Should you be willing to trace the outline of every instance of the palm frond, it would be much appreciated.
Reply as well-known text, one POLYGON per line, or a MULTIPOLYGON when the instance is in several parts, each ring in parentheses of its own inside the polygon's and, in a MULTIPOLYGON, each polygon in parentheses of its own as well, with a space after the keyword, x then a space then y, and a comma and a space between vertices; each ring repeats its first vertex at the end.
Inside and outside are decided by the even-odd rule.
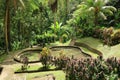
POLYGON ((24 9, 25 7, 23 0, 19 0, 21 4, 23 7, 24 9))
POLYGON ((112 11, 117 11, 117 9, 115 7, 111 6, 103 6, 102 9, 108 9, 112 11))
POLYGON ((109 10, 106 12, 110 15, 113 15, 113 12, 110 10, 109 10))
POLYGON ((95 8, 93 7, 91 7, 87 10, 90 11, 95 11, 95 8))
POLYGON ((103 0, 106 5, 110 0, 103 0))
POLYGON ((99 7, 104 5, 103 1, 101 0, 95 0, 94 5, 95 6, 99 7))
POLYGON ((107 18, 103 12, 99 12, 99 14, 105 21, 107 18))

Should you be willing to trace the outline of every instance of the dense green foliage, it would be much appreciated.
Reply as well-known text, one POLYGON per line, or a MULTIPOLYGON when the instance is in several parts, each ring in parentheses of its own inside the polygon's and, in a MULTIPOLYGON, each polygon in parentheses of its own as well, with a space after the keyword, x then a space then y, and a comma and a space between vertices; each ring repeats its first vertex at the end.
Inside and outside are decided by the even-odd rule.
POLYGON ((52 59, 50 49, 46 47, 44 47, 41 52, 40 57, 40 62, 42 63, 43 67, 43 68, 48 69, 51 63, 51 59, 52 61, 51 57, 52 59))
POLYGON ((0 27, 0 31, 1 35, 0 36, 0 50, 5 50, 8 45, 8 50, 16 50, 25 48, 34 45, 38 44, 42 44, 42 46, 46 45, 46 43, 51 43, 56 41, 65 42, 70 39, 78 37, 91 36, 93 36, 94 30, 93 30, 95 26, 98 28, 105 27, 109 27, 114 26, 112 27, 119 28, 120 26, 119 22, 120 14, 120 10, 119 1, 117 0, 116 1, 112 0, 64 0, 58 0, 56 4, 55 0, 28 0, 24 1, 20 0, 21 1, 16 3, 16 0, 10 1, 9 6, 7 6, 7 0, 3 1, 0 1, 0 27), (6 15, 6 7, 8 7, 9 13, 8 19, 7 20, 5 19, 6 15), (6 26, 5 21, 7 21, 7 25, 10 25, 6 27, 4 26, 6 26), (8 29, 6 32, 6 28, 8 29), (110 14, 111 16, 108 15, 110 14))
MULTIPOLYGON (((99 58, 95 59, 91 58, 85 59, 80 59, 80 60, 73 58, 69 58, 62 54, 64 52, 61 52, 59 57, 55 57, 51 56, 51 53, 49 49, 44 46, 46 46, 57 41, 60 43, 64 43, 68 41, 68 40, 72 42, 73 41, 80 38, 85 37, 92 37, 97 38, 103 42, 103 45, 107 45, 112 46, 120 43, 120 29, 119 31, 120 25, 120 0, 0 0, 0 64, 8 55, 4 53, 9 53, 9 51, 13 51, 26 48, 35 46, 44 47, 41 53, 40 56, 40 61, 43 65, 43 69, 49 69, 49 65, 53 65, 58 69, 63 69, 63 70, 66 74, 66 80, 118 80, 118 77, 120 77, 120 61, 113 57, 105 60, 104 60, 101 55, 99 58), (2 59, 1 57, 2 54, 2 59)), ((23 70, 27 69, 28 65, 28 61, 27 56, 24 61, 23 59, 23 64, 22 68, 23 70)))

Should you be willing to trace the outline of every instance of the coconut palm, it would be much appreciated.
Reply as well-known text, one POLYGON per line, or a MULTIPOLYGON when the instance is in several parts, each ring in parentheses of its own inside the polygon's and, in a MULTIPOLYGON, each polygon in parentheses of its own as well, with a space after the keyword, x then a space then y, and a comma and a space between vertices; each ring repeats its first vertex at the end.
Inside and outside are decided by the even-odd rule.
POLYGON ((82 4, 86 5, 87 8, 89 12, 92 12, 94 16, 94 25, 97 26, 98 24, 98 20, 99 18, 103 18, 105 21, 107 19, 107 15, 105 14, 112 15, 115 10, 116 12, 116 8, 112 6, 107 6, 106 4, 110 1, 108 0, 84 0, 82 4))

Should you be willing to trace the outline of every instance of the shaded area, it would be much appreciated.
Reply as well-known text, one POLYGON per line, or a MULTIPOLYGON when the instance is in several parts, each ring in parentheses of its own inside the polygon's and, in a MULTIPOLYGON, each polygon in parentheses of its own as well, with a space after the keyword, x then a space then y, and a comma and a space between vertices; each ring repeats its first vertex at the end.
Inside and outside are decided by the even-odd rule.
POLYGON ((3 67, 0 67, 0 75, 3 69, 3 67))

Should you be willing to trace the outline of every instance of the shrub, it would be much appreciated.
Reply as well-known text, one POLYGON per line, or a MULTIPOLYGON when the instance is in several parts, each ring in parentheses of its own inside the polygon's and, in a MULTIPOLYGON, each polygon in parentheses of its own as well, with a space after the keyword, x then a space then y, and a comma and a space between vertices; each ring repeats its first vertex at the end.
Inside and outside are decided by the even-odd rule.
POLYGON ((43 68, 48 69, 50 64, 51 64, 51 62, 52 58, 50 49, 46 47, 44 47, 41 52, 40 55, 40 60, 43 66, 43 68))
POLYGON ((68 39, 68 35, 67 34, 63 34, 62 37, 62 42, 66 42, 68 39))
POLYGON ((21 70, 27 70, 29 61, 28 57, 25 57, 25 55, 22 61, 23 65, 21 66, 21 70))
POLYGON ((94 28, 90 27, 85 27, 82 32, 83 32, 83 37, 86 36, 88 37, 93 35, 94 33, 94 28))
POLYGON ((62 69, 66 67, 66 64, 69 58, 65 56, 64 52, 62 51, 60 51, 59 56, 57 59, 55 56, 54 60, 54 64, 57 68, 58 69, 62 69))
POLYGON ((99 57, 96 59, 89 58, 85 59, 78 59, 80 60, 72 58, 73 59, 71 59, 67 62, 66 67, 64 70, 65 71, 67 75, 66 76, 66 80, 112 80, 110 79, 114 80, 118 80, 118 76, 120 74, 119 71, 120 73, 120 60, 118 60, 115 58, 114 57, 110 58, 109 58, 106 60, 103 59, 101 55, 100 57, 99 57), (119 74, 117 75, 115 74, 119 74))
POLYGON ((116 45, 116 44, 120 43, 120 30, 117 31, 117 33, 116 31, 112 37, 112 45, 116 45))

